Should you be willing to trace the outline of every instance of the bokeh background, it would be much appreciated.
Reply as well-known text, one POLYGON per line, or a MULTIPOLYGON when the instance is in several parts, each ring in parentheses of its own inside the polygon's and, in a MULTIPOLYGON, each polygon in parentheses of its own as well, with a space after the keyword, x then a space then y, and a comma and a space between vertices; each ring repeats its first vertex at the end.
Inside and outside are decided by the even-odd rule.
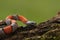
POLYGON ((51 18, 51 17, 55 16, 58 11, 60 11, 60 0, 0 0, 0 20, 3 19, 7 18, 6 17, 6 16, 15 14, 22 15, 29 19, 30 20, 32 20, 38 23, 39 23, 51 18))

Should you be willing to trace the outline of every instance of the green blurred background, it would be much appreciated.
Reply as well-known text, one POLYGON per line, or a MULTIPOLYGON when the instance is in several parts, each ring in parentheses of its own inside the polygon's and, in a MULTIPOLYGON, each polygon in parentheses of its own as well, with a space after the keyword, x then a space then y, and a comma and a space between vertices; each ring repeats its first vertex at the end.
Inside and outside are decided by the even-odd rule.
POLYGON ((29 19, 30 20, 36 21, 37 23, 42 22, 56 15, 57 12, 60 11, 60 0, 0 0, 0 20, 3 19, 5 19, 6 16, 16 14, 22 15, 29 19))

